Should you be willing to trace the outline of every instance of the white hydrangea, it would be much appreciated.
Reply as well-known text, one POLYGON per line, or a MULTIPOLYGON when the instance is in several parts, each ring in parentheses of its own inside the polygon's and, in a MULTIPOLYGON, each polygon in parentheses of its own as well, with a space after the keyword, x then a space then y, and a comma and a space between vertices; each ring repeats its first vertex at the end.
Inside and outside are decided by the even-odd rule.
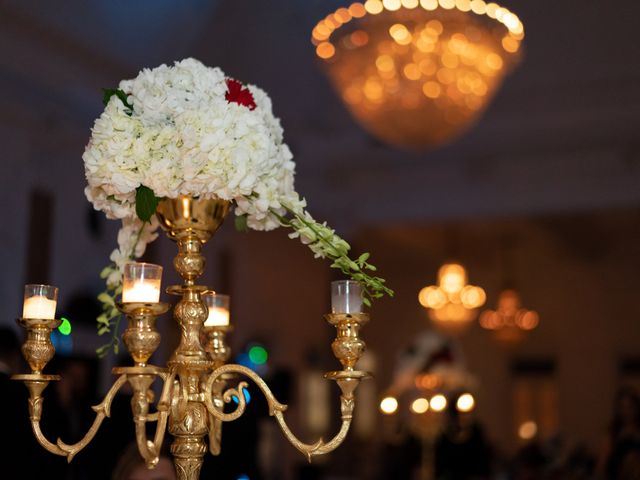
POLYGON ((316 222, 305 210, 306 204, 294 189, 295 164, 290 150, 283 142, 283 130, 278 119, 274 117, 270 99, 264 91, 252 85, 244 86, 228 77, 218 68, 209 68, 192 58, 174 64, 141 71, 136 78, 120 82, 118 95, 111 95, 104 111, 94 124, 91 137, 83 155, 87 185, 84 192, 96 209, 104 212, 108 218, 122 220, 122 226, 118 235, 118 247, 110 256, 112 263, 102 271, 101 277, 106 279, 107 289, 98 296, 104 309, 97 319, 99 335, 114 330, 111 342, 97 350, 102 356, 111 348, 117 351, 117 319, 120 315, 114 301, 121 290, 123 265, 132 258, 141 256, 149 243, 157 237, 158 221, 153 217, 151 223, 143 223, 136 215, 136 190, 142 186, 151 189, 157 197, 173 198, 183 195, 234 201, 236 215, 246 215, 248 227, 257 230, 268 230, 283 226, 293 229, 291 237, 300 239, 318 258, 330 258, 332 266, 362 285, 365 304, 370 305, 370 299, 394 293, 384 286, 384 279, 371 276, 366 271, 375 271, 375 267, 367 262, 368 252, 353 260, 348 257, 350 246, 325 224, 316 222))
POLYGON ((173 198, 183 194, 235 201, 237 214, 247 215, 247 224, 251 229, 266 230, 275 228, 280 224, 271 211, 285 213, 282 204, 298 208, 306 206, 294 189, 294 164, 290 150, 283 142, 283 131, 279 121, 272 113, 271 101, 266 93, 253 85, 246 86, 255 102, 255 108, 228 101, 225 97, 229 89, 226 75, 218 68, 210 68, 194 59, 185 59, 172 65, 142 70, 135 79, 120 81, 119 88, 126 93, 132 112, 116 95, 112 96, 104 111, 94 124, 92 135, 83 156, 88 185, 84 192, 96 209, 104 212, 110 218, 124 221, 119 236, 119 248, 112 253, 112 260, 119 265, 135 246, 141 254, 147 243, 153 240, 156 224, 146 227, 136 244, 136 238, 141 226, 135 215, 135 191, 141 184, 151 189, 157 197, 173 198))

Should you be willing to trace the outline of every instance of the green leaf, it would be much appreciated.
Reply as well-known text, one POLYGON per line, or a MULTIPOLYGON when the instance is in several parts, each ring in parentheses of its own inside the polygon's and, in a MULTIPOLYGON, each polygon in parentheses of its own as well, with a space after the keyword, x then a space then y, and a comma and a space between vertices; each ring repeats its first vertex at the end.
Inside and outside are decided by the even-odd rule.
POLYGON ((109 265, 102 270, 100 274, 100 278, 104 279, 108 277, 111 273, 114 270, 112 265, 109 265))
POLYGON ((248 219, 247 215, 239 215, 237 216, 236 216, 234 221, 236 230, 239 232, 246 232, 248 231, 248 227, 247 220, 248 219))
POLYGON ((110 344, 106 344, 96 349, 96 353, 100 359, 107 355, 111 347, 111 345, 110 344))
POLYGON ((114 301, 112 297, 108 294, 104 292, 98 295, 97 299, 102 303, 110 306, 114 305, 114 301))
POLYGON ((136 190, 136 215, 144 222, 149 222, 151 218, 155 213, 159 200, 151 189, 141 184, 136 190))
POLYGON ((366 297, 362 298, 363 302, 367 307, 371 307, 371 301, 366 297))
POLYGON ((361 265, 362 264, 368 260, 370 256, 370 253, 366 252, 359 256, 358 261, 361 265))
POLYGON ((122 102, 129 110, 128 115, 131 116, 133 112, 133 106, 128 103, 128 96, 123 90, 119 89, 113 89, 103 88, 103 103, 105 107, 109 102, 112 96, 117 96, 122 102))

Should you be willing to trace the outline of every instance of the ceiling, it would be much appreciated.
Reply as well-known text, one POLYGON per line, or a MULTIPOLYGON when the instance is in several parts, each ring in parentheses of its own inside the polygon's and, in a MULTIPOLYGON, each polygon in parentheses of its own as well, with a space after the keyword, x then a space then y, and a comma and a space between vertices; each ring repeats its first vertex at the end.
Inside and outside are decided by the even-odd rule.
POLYGON ((231 0, 142 0, 136 1, 68 0, 63 9, 56 3, 31 0, 0 0, 0 85, 7 101, 0 115, 0 129, 19 128, 38 134, 60 124, 75 131, 68 143, 80 170, 80 157, 89 127, 101 108, 99 89, 135 75, 139 69, 193 55, 209 65, 219 65, 229 74, 262 87, 272 94, 276 115, 282 118, 286 139, 297 157, 299 191, 308 198, 312 210, 343 227, 400 221, 418 222, 454 218, 522 215, 636 206, 640 203, 640 161, 637 127, 640 122, 640 63, 635 61, 637 46, 635 24, 640 12, 640 3, 629 0, 608 4, 596 1, 504 1, 505 5, 519 15, 526 27, 525 54, 521 66, 510 76, 481 121, 454 143, 431 152, 411 153, 384 146, 365 134, 348 115, 321 72, 308 37, 314 22, 345 2, 322 0, 235 1, 231 0))

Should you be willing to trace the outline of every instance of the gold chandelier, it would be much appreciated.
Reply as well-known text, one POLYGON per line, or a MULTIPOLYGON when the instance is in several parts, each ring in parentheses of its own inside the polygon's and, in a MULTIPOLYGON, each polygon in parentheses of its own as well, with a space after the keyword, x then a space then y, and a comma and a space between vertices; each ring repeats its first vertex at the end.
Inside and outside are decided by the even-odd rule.
POLYGON ((469 326, 476 316, 478 308, 485 304, 486 294, 481 287, 467 284, 467 275, 463 266, 459 264, 445 264, 438 270, 438 285, 428 286, 420 290, 418 298, 421 305, 427 309, 430 318, 438 329, 448 334, 459 334, 469 326))
POLYGON ((482 327, 493 332, 496 340, 506 343, 516 343, 523 339, 525 333, 535 329, 539 323, 539 316, 537 312, 522 307, 520 296, 515 290, 508 289, 501 292, 498 301, 496 310, 485 310, 480 316, 479 322, 482 327))
POLYGON ((518 58, 524 31, 523 24, 515 14, 497 4, 478 0, 369 0, 337 10, 320 21, 312 31, 312 40, 331 80, 350 112, 367 131, 388 144, 420 150, 449 141, 477 120, 518 58))

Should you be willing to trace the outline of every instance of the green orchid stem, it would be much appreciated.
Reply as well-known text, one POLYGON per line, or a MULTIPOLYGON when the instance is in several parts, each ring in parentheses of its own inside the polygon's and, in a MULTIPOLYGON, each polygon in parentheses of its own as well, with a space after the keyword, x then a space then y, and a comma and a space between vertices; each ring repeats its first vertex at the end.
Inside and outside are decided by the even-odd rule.
MULTIPOLYGON (((369 254, 365 254, 360 257, 358 262, 352 260, 346 253, 349 249, 348 245, 345 241, 346 246, 345 253, 341 253, 329 240, 317 226, 316 222, 310 221, 298 212, 288 206, 283 204, 283 208, 299 223, 313 232, 315 239, 311 244, 320 243, 325 247, 326 256, 333 260, 331 267, 338 269, 344 274, 360 284, 363 290, 363 302, 369 307, 373 299, 379 298, 385 295, 393 296, 395 292, 384 285, 385 280, 379 277, 372 277, 365 272, 364 269, 375 270, 374 266, 366 262, 369 254)), ((293 221, 281 215, 272 209, 270 211, 278 220, 282 226, 290 228, 300 234, 300 230, 293 221)))
MULTIPOLYGON (((111 351, 117 354, 120 341, 118 337, 120 321, 122 317, 119 312, 107 318, 108 324, 98 333, 101 335, 105 333, 111 333, 110 341, 99 347, 96 351, 99 357, 104 357, 111 351), (113 328, 111 323, 115 318, 113 328)), ((118 283, 107 288, 105 292, 111 299, 111 302, 102 301, 103 313, 113 311, 111 303, 115 304, 115 298, 121 290, 122 284, 122 277, 118 283)), ((135 241, 131 250, 127 256, 129 260, 135 259, 135 252, 147 222, 143 222, 137 233, 135 241)), ((115 269, 118 267, 114 265, 115 269)))

